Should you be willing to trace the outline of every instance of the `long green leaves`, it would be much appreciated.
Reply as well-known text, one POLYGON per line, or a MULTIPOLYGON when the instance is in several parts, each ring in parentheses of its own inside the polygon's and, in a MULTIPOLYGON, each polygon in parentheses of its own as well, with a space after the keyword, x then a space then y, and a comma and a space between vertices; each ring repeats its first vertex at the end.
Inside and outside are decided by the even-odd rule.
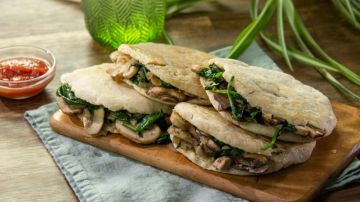
MULTIPOLYGON (((333 59, 319 46, 306 28, 297 12, 293 8, 294 12, 293 14, 294 18, 294 21, 296 28, 302 37, 307 43, 313 49, 332 65, 333 67, 338 69, 344 76, 354 83, 358 85, 360 85, 360 76, 356 74, 343 65, 339 63, 333 59)), ((285 1, 285 6, 288 7, 294 7, 291 2, 292 1, 285 1)))
POLYGON ((165 29, 164 29, 162 33, 162 35, 164 39, 167 44, 174 45, 174 42, 173 41, 168 34, 165 29))
POLYGON ((278 36, 280 45, 282 49, 282 54, 285 59, 286 62, 290 69, 293 71, 293 70, 288 53, 286 46, 285 35, 284 31, 283 18, 283 13, 284 7, 283 0, 278 0, 277 11, 277 18, 278 36))
POLYGON ((166 18, 170 18, 173 17, 178 14, 182 11, 196 4, 202 2, 206 2, 211 1, 213 0, 167 0, 166 4, 167 6, 167 13, 166 18))
POLYGON ((268 0, 265 5, 264 8, 259 16, 252 21, 240 34, 237 38, 227 56, 229 58, 236 58, 240 56, 242 52, 243 53, 256 37, 259 33, 267 24, 271 18, 275 7, 276 5, 277 0, 268 0))
MULTIPOLYGON (((261 37, 268 46, 276 52, 282 55, 290 69, 292 68, 290 59, 296 60, 302 63, 310 66, 314 68, 337 89, 346 96, 355 101, 360 102, 360 96, 351 91, 339 82, 329 72, 339 73, 355 84, 360 86, 360 76, 355 73, 343 65, 333 59, 318 45, 303 23, 291 0, 267 0, 265 5, 259 16, 257 13, 258 11, 259 0, 253 0, 251 5, 250 14, 253 20, 240 34, 229 53, 228 57, 232 58, 236 58, 247 48, 257 35, 260 35, 261 37), (269 8, 276 8, 277 10, 276 14, 277 24, 278 38, 277 42, 271 39, 263 33, 263 29, 272 16, 272 13, 267 13, 271 15, 267 15, 263 14, 269 11, 269 8), (287 21, 295 37, 297 44, 300 49, 290 48, 286 43, 284 28, 284 18, 287 21), (322 57, 318 58, 314 56, 313 52, 322 57)), ((352 15, 356 16, 359 12, 355 9, 352 15)), ((349 9, 349 5, 346 1, 344 5, 349 9)), ((350 7, 354 8, 355 6, 350 7)))
POLYGON ((335 7, 346 20, 355 28, 359 30, 360 30, 360 24, 357 18, 360 18, 360 2, 359 2, 356 0, 332 0, 333 3, 335 7))
MULTIPOLYGON (((357 101, 355 102, 360 102, 360 96, 354 93, 334 78, 327 70, 334 71, 334 72, 338 71, 324 62, 314 57, 301 52, 299 52, 295 50, 288 50, 290 57, 291 57, 302 63, 307 65, 312 66, 332 85, 346 96, 352 100, 357 101)), ((279 44, 278 44, 262 33, 261 36, 265 43, 272 49, 276 52, 281 53, 281 49, 279 44)))

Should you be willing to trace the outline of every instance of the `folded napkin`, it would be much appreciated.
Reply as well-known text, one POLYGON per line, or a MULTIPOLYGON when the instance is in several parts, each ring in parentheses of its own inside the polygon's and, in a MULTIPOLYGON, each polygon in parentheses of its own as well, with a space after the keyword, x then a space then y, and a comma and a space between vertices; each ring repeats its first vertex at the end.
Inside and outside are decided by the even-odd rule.
MULTIPOLYGON (((56 133, 49 127, 49 117, 59 109, 54 102, 34 110, 27 111, 24 118, 29 122, 40 138, 62 172, 80 201, 104 201, 108 202, 117 201, 196 201, 202 202, 205 201, 209 202, 213 201, 232 202, 244 200, 223 192, 197 183, 141 163, 114 153, 105 151, 63 136, 56 133)), ((255 65, 281 71, 276 65, 261 49, 256 43, 253 43, 241 57, 240 59, 248 64, 255 65)), ((333 190, 344 186, 350 183, 360 179, 360 161, 355 159, 326 190, 333 190)), ((229 49, 225 48, 212 52, 219 56, 224 56, 229 49)))

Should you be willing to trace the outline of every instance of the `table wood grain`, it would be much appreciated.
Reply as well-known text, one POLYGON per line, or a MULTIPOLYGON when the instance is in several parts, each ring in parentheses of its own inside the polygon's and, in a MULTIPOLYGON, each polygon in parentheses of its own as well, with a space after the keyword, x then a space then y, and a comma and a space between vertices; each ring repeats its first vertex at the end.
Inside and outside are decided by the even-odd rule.
MULTIPOLYGON (((59 76, 63 73, 76 69, 104 62, 109 62, 108 55, 110 51, 105 49, 94 42, 88 34, 85 28, 80 3, 70 0, 5 0, 0 2, 0 47, 19 44, 35 45, 47 48, 54 52, 57 59, 57 75, 44 92, 34 97, 24 100, 18 101, 0 98, 0 201, 77 201, 76 197, 38 137, 24 119, 23 114, 26 110, 34 109, 40 106, 54 101, 55 91, 59 84, 59 76)), ((232 43, 237 35, 250 20, 248 14, 249 1, 220 0, 221 4, 217 3, 206 5, 202 4, 193 9, 195 13, 181 15, 166 22, 166 28, 176 44, 196 48, 207 51, 226 46, 232 43)), ((323 0, 314 1, 306 0, 296 2, 305 23, 321 46, 332 56, 348 66, 360 75, 360 40, 359 33, 345 22, 334 9, 330 2, 323 0)), ((270 52, 259 40, 259 42, 281 68, 305 83, 318 89, 333 100, 354 105, 346 99, 339 93, 316 72, 307 66, 294 63, 295 71, 289 72, 281 58, 270 52)), ((359 200, 360 190, 359 183, 333 193, 320 195, 318 200, 327 201, 352 201, 359 200)), ((351 89, 360 94, 360 88, 350 84, 343 79, 339 77, 351 89)), ((269 32, 275 32, 274 28, 270 25, 269 32)))

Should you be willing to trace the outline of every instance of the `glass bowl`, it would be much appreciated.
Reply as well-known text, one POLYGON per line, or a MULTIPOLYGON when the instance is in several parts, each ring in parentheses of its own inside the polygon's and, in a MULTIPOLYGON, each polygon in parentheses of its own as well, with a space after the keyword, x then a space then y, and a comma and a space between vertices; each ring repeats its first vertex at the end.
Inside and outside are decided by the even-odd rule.
POLYGON ((0 61, 12 58, 24 57, 28 57, 42 60, 48 64, 48 69, 46 73, 38 77, 27 80, 12 81, 0 80, 0 96, 9 98, 14 99, 25 99, 33 96, 39 93, 51 82, 55 75, 55 69, 56 60, 52 52, 46 49, 38 47, 32 46, 26 46, 21 45, 17 46, 13 46, 0 48, 0 61))

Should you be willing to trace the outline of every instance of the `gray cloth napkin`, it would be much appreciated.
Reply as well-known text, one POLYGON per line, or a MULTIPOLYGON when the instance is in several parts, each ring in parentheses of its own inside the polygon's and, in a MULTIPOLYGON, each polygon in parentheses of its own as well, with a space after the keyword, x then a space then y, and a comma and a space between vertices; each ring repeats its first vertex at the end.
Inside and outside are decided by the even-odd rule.
MULTIPOLYGON (((97 148, 71 139, 55 133, 49 126, 49 118, 58 108, 54 102, 34 110, 27 111, 24 116, 39 136, 74 191, 80 201, 104 201, 108 202, 117 201, 196 201, 203 202, 220 201, 224 202, 231 201, 246 201, 244 200, 186 179, 152 167, 114 153, 105 151, 97 148)), ((273 69, 281 71, 276 65, 261 49, 255 42, 247 50, 239 59, 249 64, 273 69)), ((354 160, 326 190, 333 190, 360 179, 360 160, 354 160)), ((229 48, 225 48, 212 52, 219 56, 223 56, 229 48)))

